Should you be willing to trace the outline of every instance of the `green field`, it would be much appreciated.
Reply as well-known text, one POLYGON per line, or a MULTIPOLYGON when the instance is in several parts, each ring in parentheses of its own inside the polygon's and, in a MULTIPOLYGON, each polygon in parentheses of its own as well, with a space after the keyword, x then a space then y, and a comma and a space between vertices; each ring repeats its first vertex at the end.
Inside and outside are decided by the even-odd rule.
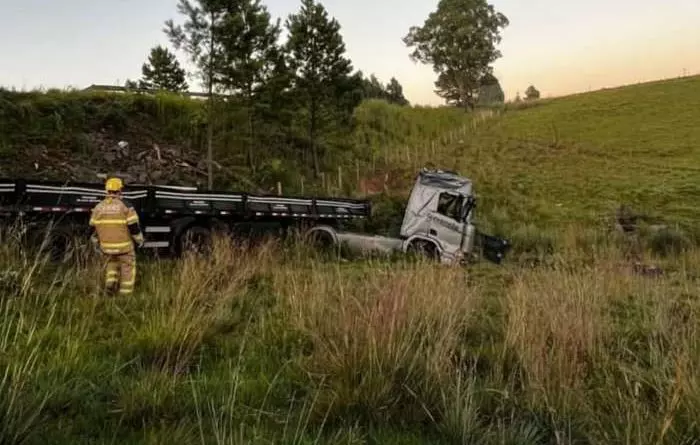
POLYGON ((345 172, 362 165, 362 177, 389 174, 389 194, 377 196, 377 227, 391 228, 416 168, 429 161, 472 177, 479 196, 479 223, 516 241, 514 253, 502 267, 480 263, 469 269, 447 268, 420 261, 324 258, 300 245, 267 244, 246 250, 223 242, 209 261, 192 257, 178 262, 139 262, 138 290, 133 297, 106 299, 99 295, 100 264, 87 254, 64 266, 50 265, 17 247, 9 233, 0 246, 0 443, 274 444, 696 444, 700 439, 700 291, 700 252, 696 250, 698 178, 693 160, 700 159, 700 110, 691 105, 700 94, 700 78, 688 78, 503 107, 457 118, 454 110, 402 109, 373 102, 356 111, 362 123, 354 129, 354 151, 336 164, 345 172), (612 226, 616 207, 623 203, 671 227, 658 232, 646 226, 636 240, 619 235, 612 226), (634 260, 663 265, 660 277, 635 273, 634 260), (637 258, 627 255, 636 244, 637 258))
POLYGON ((459 159, 458 167, 476 180, 485 200, 504 213, 516 224, 534 221, 547 225, 584 221, 591 224, 609 215, 621 204, 625 203, 650 216, 663 218, 676 223, 694 224, 700 217, 700 210, 695 201, 700 195, 700 128, 697 124, 698 112, 691 104, 696 97, 700 97, 700 77, 694 77, 607 90, 543 101, 521 110, 505 112, 500 118, 486 120, 458 151, 459 159))

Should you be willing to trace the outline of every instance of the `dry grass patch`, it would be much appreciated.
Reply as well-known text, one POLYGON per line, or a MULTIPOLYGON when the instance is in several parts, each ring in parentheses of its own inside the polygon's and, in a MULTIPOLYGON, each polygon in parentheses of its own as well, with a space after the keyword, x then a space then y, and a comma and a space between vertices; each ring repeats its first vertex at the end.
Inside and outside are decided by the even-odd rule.
POLYGON ((277 288, 285 294, 292 325, 306 334, 312 345, 310 354, 303 361, 303 367, 310 373, 322 398, 321 407, 330 411, 332 417, 348 414, 379 419, 424 420, 436 414, 441 400, 440 387, 453 376, 453 360, 458 346, 460 333, 468 323, 476 291, 467 285, 463 270, 425 265, 375 266, 356 270, 354 274, 341 274, 338 269, 318 267, 304 273, 290 269, 278 274, 277 288))
POLYGON ((688 419, 698 417, 698 377, 700 373, 697 336, 700 311, 698 288, 689 265, 697 253, 666 263, 665 275, 650 277, 637 273, 623 262, 620 255, 612 251, 588 266, 572 267, 571 263, 555 263, 552 268, 519 272, 507 293, 505 302, 507 315, 505 349, 517 357, 522 371, 523 387, 522 402, 533 409, 548 411, 551 423, 564 430, 574 424, 578 434, 595 443, 640 443, 654 437, 654 443, 682 443, 698 431, 698 423, 688 419))

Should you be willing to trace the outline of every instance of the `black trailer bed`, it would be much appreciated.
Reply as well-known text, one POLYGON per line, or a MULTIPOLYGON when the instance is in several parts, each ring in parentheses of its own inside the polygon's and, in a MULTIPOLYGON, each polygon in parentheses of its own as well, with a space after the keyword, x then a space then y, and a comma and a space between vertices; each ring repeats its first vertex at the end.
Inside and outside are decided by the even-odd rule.
MULTIPOLYGON (((269 217, 323 219, 344 219, 369 217, 371 209, 369 201, 356 199, 303 197, 265 195, 231 192, 215 192, 201 191, 195 188, 160 185, 126 186, 123 193, 124 198, 132 203, 139 214, 153 218, 160 215, 181 216, 193 215, 222 217, 235 216, 246 218, 269 217)), ((104 184, 98 183, 12 180, 0 179, 0 210, 5 213, 89 212, 104 196, 104 184)))

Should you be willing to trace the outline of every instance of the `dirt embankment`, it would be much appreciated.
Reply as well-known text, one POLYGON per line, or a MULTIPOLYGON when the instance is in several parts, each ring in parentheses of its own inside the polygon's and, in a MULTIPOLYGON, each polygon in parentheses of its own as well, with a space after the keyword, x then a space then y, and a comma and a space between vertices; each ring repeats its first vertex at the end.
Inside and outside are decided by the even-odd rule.
POLYGON ((82 93, 20 93, 0 91, 0 176, 18 178, 67 181, 98 181, 106 175, 119 174, 129 182, 146 183, 164 182, 195 185, 206 182, 206 163, 202 156, 202 123, 198 120, 199 104, 184 100, 147 97, 122 97, 82 93))
POLYGON ((42 144, 25 147, 17 152, 15 162, 0 167, 0 172, 3 176, 50 180, 97 181, 108 175, 119 175, 128 182, 145 184, 166 182, 171 183, 206 183, 206 162, 195 153, 188 152, 176 144, 160 144, 156 142, 148 143, 142 140, 131 141, 113 137, 105 131, 90 132, 83 135, 88 143, 88 154, 82 154, 58 147, 49 147, 42 144))

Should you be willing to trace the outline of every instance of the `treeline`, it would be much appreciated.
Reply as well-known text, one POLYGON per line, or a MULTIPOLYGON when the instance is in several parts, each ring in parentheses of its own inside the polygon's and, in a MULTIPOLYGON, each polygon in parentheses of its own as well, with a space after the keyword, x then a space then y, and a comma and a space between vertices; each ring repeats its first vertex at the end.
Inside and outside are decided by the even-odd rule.
MULTIPOLYGON (((301 165, 310 167, 316 176, 333 161, 333 152, 348 150, 354 109, 365 99, 382 99, 398 105, 409 105, 399 81, 393 78, 385 85, 373 75, 366 77, 360 70, 356 71, 348 57, 338 21, 330 15, 323 5, 312 0, 302 0, 299 10, 282 21, 272 18, 265 5, 259 0, 243 0, 232 2, 212 0, 180 0, 177 6, 180 20, 166 20, 164 31, 175 49, 185 53, 196 69, 194 75, 204 87, 211 101, 207 116, 209 122, 208 159, 239 157, 254 172, 267 157, 283 154, 285 158, 302 159, 301 165), (236 129, 236 136, 223 147, 214 147, 214 133, 227 127, 236 129), (279 41, 283 28, 287 35, 286 41, 279 41)), ((142 77, 138 82, 128 81, 126 86, 181 91, 188 89, 185 71, 171 51, 160 45, 153 48, 142 68, 142 77)))
MULTIPOLYGON (((373 75, 366 77, 361 70, 356 70, 347 56, 340 23, 316 0, 302 0, 299 9, 284 20, 272 18, 266 6, 259 0, 178 0, 179 19, 166 19, 164 31, 175 50, 184 53, 195 68, 194 76, 204 87, 209 99, 207 155, 210 187, 212 183, 213 158, 238 156, 254 173, 271 151, 282 149, 284 158, 300 159, 302 168, 311 168, 315 177, 331 165, 337 154, 353 149, 348 145, 352 131, 354 110, 365 99, 380 99, 402 106, 409 105, 399 81, 393 77, 385 85, 373 75), (236 128, 235 143, 215 153, 214 140, 217 125, 236 128), (283 29, 287 33, 284 42, 280 39, 283 29)), ((480 104, 503 103, 503 92, 489 65, 501 55, 495 48, 501 30, 509 21, 484 0, 441 0, 436 11, 430 14, 422 27, 412 27, 404 38, 405 45, 415 48, 410 58, 432 65, 437 73, 436 92, 449 103, 469 110, 480 104)), ((182 91, 187 89, 186 74, 174 54, 162 46, 154 46, 142 70, 143 77, 137 82, 128 80, 128 86, 182 91)))
MULTIPOLYGON (((442 0, 421 27, 411 27, 403 42, 414 50, 410 58, 432 65, 437 75, 436 92, 451 106, 439 111, 409 105, 400 82, 393 76, 385 84, 374 75, 366 76, 347 56, 340 25, 317 0, 302 0, 298 10, 283 20, 273 18, 261 0, 177 0, 177 17, 165 20, 163 30, 171 44, 154 46, 142 67, 142 79, 127 82, 134 94, 95 96, 70 94, 45 96, 8 94, 0 98, 0 140, 7 159, 17 148, 16 159, 29 159, 27 152, 36 157, 79 154, 86 159, 125 138, 133 149, 143 150, 156 144, 170 144, 177 153, 186 153, 197 165, 197 171, 208 175, 208 185, 228 186, 232 177, 258 184, 273 176, 294 175, 308 185, 323 183, 324 173, 337 173, 339 167, 354 169, 356 178, 381 164, 387 169, 394 161, 413 168, 429 154, 434 159, 436 147, 450 139, 468 123, 458 108, 470 110, 477 106, 504 102, 504 93, 490 66, 500 55, 495 47, 507 19, 484 0, 442 0), (203 86, 205 101, 178 98, 172 95, 193 88, 190 83, 203 86), (181 54, 195 67, 190 78, 176 55, 181 54), (171 93, 152 95, 138 94, 142 88, 171 93)), ((109 163, 105 169, 130 167, 109 163)))

